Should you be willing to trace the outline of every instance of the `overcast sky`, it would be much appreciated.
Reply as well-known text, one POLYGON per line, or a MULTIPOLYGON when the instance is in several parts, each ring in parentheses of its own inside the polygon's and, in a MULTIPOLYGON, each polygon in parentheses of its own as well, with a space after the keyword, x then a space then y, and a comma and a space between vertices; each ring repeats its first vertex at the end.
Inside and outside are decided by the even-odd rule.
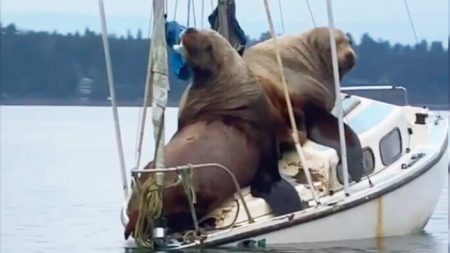
MULTIPOLYGON (((86 27, 96 31, 100 31, 97 0, 1 0, 1 18, 2 24, 16 23, 22 29, 44 30, 51 31, 56 30, 63 33, 79 31, 83 32, 86 27)), ((410 26, 404 0, 334 0, 333 4, 336 27, 350 33, 358 40, 363 33, 369 33, 372 37, 389 40, 394 43, 398 42, 411 44, 415 42, 413 32, 410 26)), ((448 15, 449 9, 448 0, 407 0, 419 40, 442 41, 447 48, 449 25, 448 15)), ((140 27, 145 35, 149 25, 149 17, 151 0, 104 0, 107 16, 109 32, 121 35, 126 34, 128 29, 135 35, 140 27)), ((253 37, 259 37, 260 33, 269 30, 262 0, 236 0, 238 20, 246 33, 253 37)), ((301 32, 314 26, 309 14, 305 0, 281 0, 283 14, 286 33, 301 32)), ((314 17, 319 26, 327 25, 326 6, 326 0, 309 0, 314 17)), ((187 23, 187 0, 178 0, 178 4, 176 20, 183 24, 187 23)), ((281 20, 278 5, 278 0, 269 1, 277 32, 281 32, 281 20)), ((195 0, 196 27, 201 27, 201 0, 195 0)), ((211 0, 204 0, 204 26, 207 26, 206 18, 211 12, 211 0)), ((174 19, 174 8, 176 0, 169 0, 169 19, 174 19)), ((193 19, 189 23, 193 26, 193 19)))

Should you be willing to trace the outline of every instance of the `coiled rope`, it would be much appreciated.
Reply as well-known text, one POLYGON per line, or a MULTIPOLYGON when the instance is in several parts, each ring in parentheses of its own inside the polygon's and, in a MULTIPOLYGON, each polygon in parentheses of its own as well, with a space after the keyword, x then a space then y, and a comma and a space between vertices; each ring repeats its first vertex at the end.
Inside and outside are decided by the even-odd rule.
POLYGON ((161 217, 163 204, 162 197, 162 191, 161 187, 157 184, 155 175, 150 175, 146 182, 145 181, 142 185, 136 184, 135 190, 138 196, 139 200, 139 213, 134 233, 136 243, 138 246, 154 248, 153 247, 152 239, 153 235, 154 221, 161 217))
POLYGON ((136 242, 136 244, 142 247, 146 247, 153 248, 152 240, 153 236, 154 221, 162 217, 162 213, 163 205, 162 190, 177 186, 181 183, 188 200, 191 210, 195 227, 195 234, 200 237, 200 233, 197 220, 197 217, 193 206, 196 202, 196 196, 192 181, 193 175, 192 166, 188 170, 178 170, 178 179, 175 183, 165 186, 163 182, 159 182, 155 174, 151 174, 147 180, 142 185, 136 184, 134 189, 139 199, 139 213, 134 233, 136 242))

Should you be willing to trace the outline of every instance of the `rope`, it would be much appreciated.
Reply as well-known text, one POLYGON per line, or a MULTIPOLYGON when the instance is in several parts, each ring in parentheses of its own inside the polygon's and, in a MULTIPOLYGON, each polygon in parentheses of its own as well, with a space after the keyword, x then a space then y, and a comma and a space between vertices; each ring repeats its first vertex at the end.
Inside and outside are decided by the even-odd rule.
POLYGON ((201 11, 201 27, 203 30, 204 26, 204 3, 205 5, 204 0, 202 0, 201 11))
POLYGON ((237 208, 235 216, 232 222, 228 225, 222 227, 214 228, 217 230, 223 230, 228 229, 235 225, 236 222, 238 218, 240 210, 240 205, 238 200, 236 199, 234 200, 237 206, 237 208))
POLYGON ((176 0, 175 3, 174 9, 174 13, 173 20, 176 20, 177 13, 178 1, 179 0, 176 0))
POLYGON ((148 247, 152 248, 153 246, 152 240, 154 224, 154 220, 161 217, 163 205, 162 196, 162 188, 157 185, 155 177, 152 175, 150 175, 147 181, 141 186, 137 183, 135 190, 138 195, 139 199, 139 213, 134 233, 135 233, 135 240, 138 246, 148 247))
MULTIPOLYGON (((141 151, 143 140, 143 130, 140 130, 145 126, 145 122, 143 123, 142 124, 143 116, 143 112, 145 105, 145 104, 141 107, 139 107, 138 125, 136 133, 135 142, 136 143, 135 148, 135 152, 136 168, 138 168, 140 161, 141 151)), ((149 29, 148 28, 147 36, 150 40, 151 37, 153 20, 153 6, 151 3, 150 8, 149 29)), ((147 75, 146 80, 144 86, 145 84, 145 93, 143 94, 148 94, 148 90, 147 86, 149 77, 147 75)), ((150 60, 148 63, 149 67, 150 65, 150 60)))
POLYGON ((200 236, 200 233, 198 220, 194 205, 197 202, 196 197, 195 191, 193 187, 192 180, 193 174, 192 169, 193 171, 192 165, 187 165, 189 166, 189 170, 183 170, 179 171, 182 177, 181 182, 188 200, 189 205, 191 212, 193 223, 195 228, 196 236, 200 236))
POLYGON ((186 170, 179 170, 178 174, 181 179, 173 184, 166 186, 158 186, 156 175, 150 175, 149 177, 142 186, 136 185, 135 189, 136 193, 139 198, 139 215, 136 224, 135 231, 135 238, 137 245, 145 247, 152 247, 152 240, 154 224, 154 220, 155 220, 161 217, 163 205, 162 190, 165 189, 176 186, 181 183, 183 187, 189 203, 195 229, 195 236, 201 239, 200 231, 194 205, 197 201, 192 181, 193 175, 192 167, 190 165, 190 169, 186 170))
POLYGON ((191 11, 192 10, 194 26, 195 27, 197 26, 196 23, 195 9, 194 2, 196 1, 188 0, 188 4, 187 21, 187 27, 191 26, 190 25, 190 21, 191 11))
MULTIPOLYGON (((136 147, 135 156, 136 161, 135 162, 135 168, 138 169, 140 165, 140 161, 142 152, 142 148, 144 135, 148 104, 150 100, 151 90, 150 86, 152 85, 151 77, 152 55, 151 44, 153 40, 149 39, 149 50, 147 66, 147 73, 145 82, 144 99, 142 107, 142 110, 140 110, 140 117, 138 123, 138 130, 136 147)), ((153 30, 153 5, 151 5, 150 18, 149 28, 148 33, 148 38, 151 38, 151 34, 153 30)))
POLYGON ((312 11, 309 1, 310 0, 306 0, 307 7, 311 18, 313 24, 316 29, 317 25, 313 14, 312 11))
POLYGON ((168 0, 165 0, 164 10, 164 14, 167 15, 168 9, 168 0))
POLYGON ((187 27, 189 27, 190 23, 190 14, 191 4, 191 0, 188 0, 188 5, 187 9, 188 7, 187 18, 187 27))
POLYGON ((410 25, 417 44, 419 43, 418 37, 416 31, 412 18, 409 7, 407 1, 408 0, 404 0, 404 2, 407 12, 409 20, 410 25))
POLYGON ((278 3, 280 15, 281 23, 282 33, 285 34, 285 29, 284 18, 283 11, 282 7, 281 0, 278 0, 278 3))
POLYGON ((298 137, 298 130, 294 116, 291 102, 285 77, 283 73, 283 65, 281 59, 276 37, 271 16, 270 11, 269 5, 267 0, 264 0, 264 3, 271 34, 272 39, 275 51, 275 53, 278 65, 279 72, 281 79, 283 85, 286 102, 288 108, 288 112, 291 126, 293 132, 292 135, 295 145, 297 151, 300 157, 304 170, 314 198, 316 203, 319 204, 319 201, 315 193, 314 188, 309 170, 309 168, 306 163, 306 160, 303 153, 298 137))
POLYGON ((196 22, 195 5, 194 7, 194 5, 195 1, 192 1, 192 9, 193 17, 194 27, 197 27, 196 22))
POLYGON ((193 174, 192 170, 192 166, 189 165, 190 168, 187 170, 181 170, 179 171, 179 175, 181 175, 181 182, 185 190, 185 192, 188 198, 189 202, 196 203, 196 197, 192 182, 193 174))

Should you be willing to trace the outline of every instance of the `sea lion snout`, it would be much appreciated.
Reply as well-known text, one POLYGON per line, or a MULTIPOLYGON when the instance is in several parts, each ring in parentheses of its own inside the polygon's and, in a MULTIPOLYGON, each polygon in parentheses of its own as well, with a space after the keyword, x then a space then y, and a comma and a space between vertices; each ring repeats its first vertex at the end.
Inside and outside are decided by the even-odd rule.
POLYGON ((182 35, 181 38, 181 42, 185 50, 192 52, 198 49, 204 41, 201 37, 201 33, 195 28, 189 27, 191 28, 186 29, 182 35))
POLYGON ((185 30, 185 34, 194 33, 198 32, 198 30, 197 29, 193 27, 190 27, 185 30))
POLYGON ((347 50, 343 55, 343 56, 339 64, 343 71, 348 71, 354 67, 356 62, 356 55, 354 51, 352 50, 347 50))

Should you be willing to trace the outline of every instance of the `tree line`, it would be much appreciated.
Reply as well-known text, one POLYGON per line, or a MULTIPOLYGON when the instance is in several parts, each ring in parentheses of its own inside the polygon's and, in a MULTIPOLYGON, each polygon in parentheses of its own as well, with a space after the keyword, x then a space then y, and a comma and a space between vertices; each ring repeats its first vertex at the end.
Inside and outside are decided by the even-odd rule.
MULTIPOLYGON (((0 69, 0 103, 71 104, 107 104, 109 95, 105 63, 101 35, 86 28, 83 34, 75 33, 64 35, 57 33, 26 31, 18 30, 14 24, 1 27, 0 52, 1 56, 0 69)), ((343 80, 343 85, 364 85, 395 84, 407 87, 410 101, 414 104, 434 104, 447 105, 449 97, 449 82, 448 49, 445 49, 441 42, 429 42, 423 41, 413 46, 397 44, 392 45, 389 41, 375 40, 365 33, 359 44, 353 43, 354 48, 358 55, 357 65, 343 80)), ((110 36, 110 46, 117 100, 123 105, 141 105, 143 97, 149 46, 149 38, 143 38, 139 30, 135 36, 130 33, 126 36, 110 36)), ((176 106, 188 82, 177 79, 171 71, 169 101, 170 106, 176 106)), ((268 38, 267 33, 263 33, 260 38, 248 40, 248 46, 268 38)))

